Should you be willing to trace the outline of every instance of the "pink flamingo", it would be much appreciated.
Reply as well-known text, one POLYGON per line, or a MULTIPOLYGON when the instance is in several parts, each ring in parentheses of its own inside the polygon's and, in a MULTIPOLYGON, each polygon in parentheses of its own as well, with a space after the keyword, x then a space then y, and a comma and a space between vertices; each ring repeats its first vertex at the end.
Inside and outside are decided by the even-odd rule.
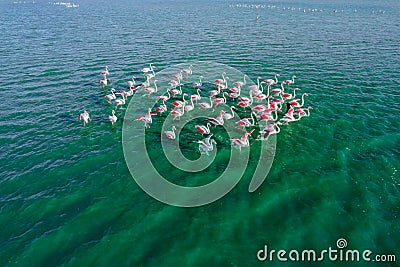
POLYGON ((139 120, 144 122, 146 124, 144 124, 146 128, 150 128, 150 124, 152 123, 152 116, 157 114, 152 112, 151 113, 151 108, 149 108, 147 114, 143 116, 139 116, 135 121, 139 121, 139 120))
POLYGON ((233 83, 238 87, 244 87, 242 86, 246 85, 246 75, 244 75, 243 82, 239 81, 233 83))
POLYGON ((183 116, 185 111, 184 106, 186 105, 184 104, 185 105, 181 108, 174 109, 171 113, 172 116, 173 114, 174 118, 173 120, 177 120, 176 119, 180 120, 181 116, 183 116))
POLYGON ((135 78, 137 77, 133 76, 132 75, 131 81, 127 81, 126 83, 129 87, 130 88, 134 87, 136 83, 135 78))
POLYGON ((211 95, 209 98, 210 100, 210 105, 209 103, 203 102, 199 103, 200 106, 205 109, 209 109, 213 107, 213 103, 211 95))
POLYGON ((294 88, 293 91, 293 95, 288 93, 283 93, 282 96, 283 100, 290 100, 296 97, 296 91, 298 90, 302 90, 299 88, 294 88))
POLYGON ((224 123, 224 119, 225 111, 222 110, 219 115, 215 118, 206 118, 215 126, 221 125, 221 127, 224 123))
POLYGON ((209 123, 207 123, 206 126, 202 125, 196 125, 195 127, 202 135, 206 134, 210 134, 210 128, 211 124, 209 123))
POLYGON ((223 96, 222 98, 216 98, 214 99, 214 103, 216 103, 215 108, 220 104, 222 103, 226 103, 226 99, 225 95, 227 95, 226 91, 225 93, 224 91, 223 96))
POLYGON ((202 80, 203 76, 200 76, 199 81, 200 82, 197 82, 193 83, 193 87, 196 88, 202 86, 202 80))
POLYGON ((254 126, 255 122, 253 114, 253 112, 251 112, 251 118, 244 118, 236 122, 239 126, 242 126, 245 131, 246 126, 247 127, 250 127, 254 126), (251 123, 250 121, 251 119, 251 123))
POLYGON ((200 91, 200 89, 195 90, 197 91, 197 94, 195 94, 191 95, 191 99, 196 101, 196 104, 198 104, 198 101, 201 100, 200 91))
POLYGON ((271 86, 278 83, 278 77, 280 76, 279 74, 275 74, 275 79, 267 79, 263 81, 267 84, 268 87, 272 87, 271 86))
POLYGON ((105 77, 107 76, 105 74, 103 77, 103 80, 99 80, 98 82, 104 86, 107 86, 109 82, 109 79, 105 77))
POLYGON ((109 75, 108 65, 107 67, 106 65, 105 69, 106 70, 101 72, 101 73, 103 76, 108 75, 109 75))
POLYGON ((169 91, 167 91, 168 95, 168 96, 163 95, 158 97, 161 101, 165 103, 165 102, 169 100, 171 96, 169 91))
POLYGON ((238 138, 233 138, 231 139, 232 143, 232 145, 235 145, 239 147, 240 150, 240 152, 242 147, 249 147, 250 143, 249 144, 248 136, 250 136, 254 130, 253 128, 251 131, 245 133, 240 139, 238 138))
POLYGON ((155 88, 151 87, 147 87, 143 90, 147 92, 149 97, 151 97, 149 96, 153 93, 156 93, 158 89, 157 86, 157 84, 155 84, 159 81, 158 80, 154 80, 153 85, 154 83, 155 88))
MULTIPOLYGON (((189 105, 185 99, 184 102, 185 100, 185 104, 184 108, 186 112, 192 111, 194 108, 193 98, 190 98, 190 100, 191 104, 189 105)), ((185 95, 187 95, 186 93, 185 95)))
POLYGON ((308 94, 307 93, 303 93, 302 96, 301 100, 302 100, 301 104, 298 103, 299 99, 295 99, 289 102, 289 104, 293 107, 297 107, 299 108, 303 106, 304 104, 304 96, 308 96, 308 94))
POLYGON ((291 80, 285 80, 283 81, 284 83, 289 85, 294 83, 294 79, 297 78, 295 75, 293 75, 291 80))
POLYGON ((156 108, 156 112, 158 112, 161 117, 162 113, 166 112, 167 110, 167 105, 166 107, 165 103, 162 104, 156 108))
MULTIPOLYGON (((263 134, 263 138, 261 139, 267 140, 269 137, 270 136, 274 134, 278 134, 279 133, 281 129, 280 128, 277 124, 273 123, 266 126, 266 128, 259 132, 261 133, 259 134, 263 134), (277 129, 274 128, 276 127, 277 129)), ((261 138, 261 136, 259 135, 257 139, 260 140, 261 138)))

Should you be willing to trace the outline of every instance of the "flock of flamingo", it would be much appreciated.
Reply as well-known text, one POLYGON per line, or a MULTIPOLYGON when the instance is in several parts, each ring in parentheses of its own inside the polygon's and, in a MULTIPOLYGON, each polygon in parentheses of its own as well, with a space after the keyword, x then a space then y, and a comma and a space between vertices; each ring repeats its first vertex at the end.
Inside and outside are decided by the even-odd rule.
MULTIPOLYGON (((174 120, 179 120, 185 113, 189 113, 196 108, 213 110, 223 103, 229 106, 229 110, 221 110, 217 116, 207 118, 203 124, 196 125, 194 130, 207 138, 197 141, 200 152, 207 154, 212 151, 217 143, 213 138, 212 127, 216 128, 223 125, 226 120, 235 120, 236 127, 244 132, 241 137, 230 139, 232 145, 241 149, 250 146, 249 136, 251 137, 256 125, 266 124, 264 128, 256 136, 255 140, 267 140, 271 135, 278 134, 281 130, 280 126, 294 122, 310 115, 311 106, 304 107, 305 98, 309 94, 303 93, 300 98, 296 98, 296 93, 302 89, 293 86, 296 76, 294 75, 289 79, 279 81, 280 74, 276 74, 274 78, 264 79, 257 77, 257 84, 248 85, 246 80, 248 76, 244 75, 243 80, 235 81, 231 84, 227 83, 229 79, 225 72, 221 73, 221 77, 211 82, 202 82, 203 76, 198 77, 198 82, 190 83, 185 81, 193 74, 192 65, 187 68, 181 69, 177 74, 172 76, 165 94, 158 96, 159 105, 154 108, 149 108, 144 116, 139 116, 136 120, 144 123, 144 127, 149 128, 153 121, 152 116, 158 115, 163 116, 170 113, 174 120), (249 111, 249 116, 241 118, 237 113, 248 114, 249 111), (248 97, 240 96, 245 89, 248 97)), ((134 76, 126 82, 128 89, 117 92, 113 87, 104 98, 109 104, 115 106, 108 118, 112 125, 117 122, 116 111, 127 103, 128 97, 137 94, 146 94, 150 96, 158 91, 156 74, 152 63, 150 66, 142 69, 145 81, 137 84, 134 76)), ((105 70, 101 72, 102 79, 98 81, 104 87, 109 86, 110 81, 107 77, 110 73, 107 65, 105 70)), ((176 139, 176 126, 172 126, 171 130, 164 131, 163 134, 169 139, 176 139)), ((84 110, 78 117, 85 125, 91 120, 88 112, 84 110)))

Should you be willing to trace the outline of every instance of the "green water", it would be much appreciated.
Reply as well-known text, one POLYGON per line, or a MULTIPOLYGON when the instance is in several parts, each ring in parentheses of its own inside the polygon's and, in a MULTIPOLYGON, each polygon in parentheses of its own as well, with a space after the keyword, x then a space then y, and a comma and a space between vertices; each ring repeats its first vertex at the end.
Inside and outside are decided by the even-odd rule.
MULTIPOLYGON (((398 254, 400 203, 399 155, 400 151, 399 117, 400 57, 398 46, 400 28, 398 3, 331 4, 274 2, 275 8, 229 7, 243 2, 210 1, 122 2, 117 3, 81 1, 79 8, 67 8, 42 2, 18 4, 0 2, 1 55, 0 156, 0 266, 7 266, 258 266, 310 266, 308 262, 296 263, 258 262, 256 254, 266 244, 273 249, 324 249, 335 247, 338 238, 346 238, 349 249, 370 250, 375 254, 398 254), (246 74, 255 81, 257 77, 272 78, 274 73, 280 73, 283 80, 297 75, 296 85, 309 94, 308 102, 314 109, 310 117, 283 128, 278 136, 275 159, 266 181, 254 194, 247 193, 251 169, 230 193, 216 202, 197 208, 176 208, 156 201, 141 190, 131 177, 122 151, 122 111, 118 111, 119 121, 112 127, 107 120, 112 108, 103 99, 109 88, 102 89, 97 82, 105 65, 109 65, 112 87, 125 90, 125 82, 153 61, 159 71, 174 64, 195 60, 208 60, 227 64, 246 74), (92 122, 85 128, 76 116, 85 108, 90 111, 92 122), (317 8, 323 10, 312 13, 309 9, 317 8)), ((187 175, 160 163, 158 168, 170 172, 174 180, 186 185, 198 185, 209 181, 221 171, 217 168, 203 174, 187 175)), ((400 266, 396 263, 369 263, 370 266, 400 266)), ((324 261, 325 266, 340 266, 344 263, 324 261)), ((350 266, 367 266, 364 261, 350 266)), ((219 155, 222 167, 225 153, 219 155)), ((152 157, 158 158, 156 148, 152 157)))

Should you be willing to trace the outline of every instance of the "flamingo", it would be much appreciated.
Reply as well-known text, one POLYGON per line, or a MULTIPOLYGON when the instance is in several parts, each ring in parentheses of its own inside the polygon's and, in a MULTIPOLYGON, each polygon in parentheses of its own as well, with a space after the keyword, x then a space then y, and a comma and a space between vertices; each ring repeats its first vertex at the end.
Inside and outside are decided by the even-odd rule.
POLYGON ((154 69, 152 65, 154 63, 150 63, 149 67, 143 68, 142 71, 145 75, 150 72, 152 72, 153 76, 155 76, 154 69))
POLYGON ((275 96, 279 94, 283 94, 284 93, 284 89, 283 85, 287 82, 283 81, 281 82, 281 86, 280 90, 279 88, 277 88, 270 90, 271 92, 275 94, 275 96))
MULTIPOLYGON (((269 137, 270 136, 274 134, 278 134, 280 131, 281 130, 278 124, 273 123, 273 124, 268 125, 259 133, 264 135, 262 139, 267 140, 269 137), (276 127, 277 129, 274 128, 276 127)), ((256 138, 260 140, 261 138, 260 134, 259 136, 260 137, 256 138)))
POLYGON ((232 106, 230 107, 231 113, 226 113, 225 111, 224 115, 224 119, 229 120, 233 118, 234 118, 235 113, 234 113, 233 109, 237 109, 236 108, 235 106, 232 106))
MULTIPOLYGON (((186 112, 192 111, 194 108, 193 98, 190 98, 191 105, 190 103, 190 105, 186 104, 185 103, 185 107, 184 107, 186 112)), ((185 102, 187 102, 186 100, 185 102)))
POLYGON ((264 82, 269 86, 267 87, 271 87, 271 86, 278 83, 278 77, 280 76, 279 74, 275 74, 275 80, 273 79, 267 79, 262 82, 264 82))
POLYGON ((260 113, 265 111, 266 109, 267 111, 267 106, 264 104, 260 104, 258 105, 257 105, 251 108, 253 112, 258 112, 260 113))
POLYGON ((211 124, 209 123, 207 123, 206 126, 202 125, 196 125, 195 128, 196 129, 203 135, 206 134, 210 134, 210 128, 211 124))
POLYGON ((216 103, 215 108, 220 104, 222 103, 226 103, 226 99, 225 95, 227 95, 226 91, 225 93, 224 91, 223 96, 222 98, 215 98, 214 101, 216 103))
POLYGON ((308 96, 308 94, 307 93, 303 93, 301 99, 302 100, 301 104, 298 103, 299 99, 295 99, 289 102, 289 104, 293 107, 297 107, 299 108, 303 106, 304 104, 304 96, 308 96))
POLYGON ((228 97, 232 98, 232 100, 236 98, 240 97, 241 92, 241 88, 239 87, 233 87, 239 90, 233 90, 233 88, 229 89, 231 90, 231 93, 228 94, 228 97))
POLYGON ((213 134, 210 134, 208 137, 203 140, 197 141, 198 144, 199 142, 199 150, 201 154, 205 154, 209 155, 208 151, 209 152, 212 151, 214 148, 213 144, 217 144, 215 140, 210 138, 212 137, 213 134), (211 142, 210 140, 211 139, 211 142))
POLYGON ((294 111, 298 114, 299 117, 309 117, 310 115, 310 110, 314 109, 310 106, 306 108, 300 108, 294 111))
MULTIPOLYGON (((257 85, 253 85, 249 86, 249 88, 253 93, 256 96, 264 92, 263 91, 263 90, 260 90, 260 82, 261 77, 258 77, 257 80, 257 85)), ((262 86, 261 87, 263 89, 262 86)))
POLYGON ((251 127, 255 125, 255 121, 254 119, 253 112, 251 112, 251 118, 244 118, 236 122, 236 124, 241 125, 239 126, 243 126, 244 131, 246 127, 251 127), (251 119, 251 123, 250 121, 251 119))
POLYGON ((173 114, 174 118, 173 120, 177 120, 176 119, 180 120, 181 116, 183 116, 183 115, 185 111, 184 106, 186 105, 184 104, 185 105, 181 108, 174 109, 171 113, 172 116, 173 114))
POLYGON ((284 83, 289 85, 294 83, 294 79, 297 78, 295 75, 293 75, 291 80, 285 80, 282 82, 286 82, 284 83))
POLYGON ((85 109, 83 113, 82 113, 78 116, 78 120, 83 120, 84 126, 87 126, 85 125, 89 122, 87 121, 91 121, 91 119, 89 114, 85 109))
POLYGON ((184 96, 188 94, 184 93, 183 96, 183 101, 179 101, 179 100, 172 102, 172 106, 173 104, 175 108, 181 108, 185 105, 185 101, 184 96))
POLYGON ((113 125, 117 120, 118 119, 116 115, 115 114, 115 110, 112 110, 112 114, 111 116, 110 114, 108 118, 109 120, 112 124, 113 125))
POLYGON ((199 80, 201 81, 193 83, 193 87, 196 88, 202 86, 202 80, 203 76, 200 76, 199 80))
POLYGON ((169 89, 169 90, 174 98, 175 97, 178 95, 181 95, 182 93, 182 89, 180 86, 178 90, 175 86, 173 89, 169 89))
POLYGON ((268 109, 267 111, 263 112, 261 116, 262 120, 260 121, 266 121, 264 122, 268 123, 268 121, 276 121, 278 117, 277 112, 277 110, 268 109), (275 117, 272 116, 272 111, 274 111, 275 115, 275 117))
POLYGON ((155 114, 151 112, 151 108, 149 108, 147 114, 143 116, 139 116, 135 121, 139 121, 139 120, 144 122, 146 124, 144 124, 146 128, 150 128, 150 124, 152 123, 152 116, 155 115, 155 114))
POLYGON ((244 107, 250 107, 252 105, 253 101, 253 98, 251 90, 250 93, 250 98, 244 97, 240 97, 241 101, 238 104, 239 106, 244 107))
POLYGON ((102 71, 101 73, 103 76, 108 75, 109 75, 109 73, 108 66, 105 66, 105 71, 102 71))
POLYGON ((135 78, 137 77, 133 76, 132 75, 131 81, 127 81, 126 84, 128 84, 129 88, 130 88, 134 87, 136 83, 135 78))
POLYGON ((156 93, 158 89, 157 86, 157 84, 155 84, 159 81, 158 80, 154 80, 154 82, 153 83, 155 88, 151 87, 148 87, 143 90, 146 91, 148 94, 148 96, 149 98, 152 93, 156 93))
POLYGON ((164 104, 162 104, 156 108, 156 112, 158 112, 161 117, 162 113, 166 112, 167 110, 167 105, 166 107, 165 102, 162 103, 164 104))
POLYGON ((288 93, 282 93, 282 98, 285 100, 290 100, 295 98, 296 96, 296 91, 298 90, 302 90, 299 88, 294 88, 293 91, 293 95, 288 93))
POLYGON ((110 92, 112 93, 105 96, 106 101, 110 104, 112 104, 112 100, 115 100, 116 98, 115 91, 117 91, 113 88, 111 88, 110 92))
POLYGON ((170 131, 166 130, 168 131, 164 131, 165 134, 168 139, 174 139, 176 138, 176 134, 175 133, 176 127, 174 126, 172 126, 172 130, 170 131))
POLYGON ((201 101, 200 90, 200 89, 195 90, 197 91, 197 94, 195 94, 191 95, 191 99, 195 100, 196 101, 196 105, 200 99, 201 101))
POLYGON ((226 83, 227 79, 227 77, 225 77, 226 73, 224 72, 221 74, 222 78, 223 79, 216 79, 215 82, 217 84, 221 84, 226 83))
POLYGON ((254 130, 253 128, 250 132, 246 132, 240 139, 238 138, 233 138, 231 139, 232 143, 232 145, 235 145, 239 147, 240 150, 240 152, 242 147, 249 147, 250 143, 249 144, 248 136, 250 136, 254 130))
POLYGON ((103 87, 108 85, 109 81, 108 77, 107 79, 105 74, 104 76, 103 74, 103 80, 99 80, 98 82, 103 85, 103 87))
POLYGON ((243 82, 239 81, 233 83, 238 87, 241 87, 245 85, 246 85, 246 76, 248 75, 244 75, 243 82))
POLYGON ((213 107, 213 103, 211 95, 209 98, 210 100, 210 104, 205 102, 203 102, 199 103, 200 106, 205 109, 208 109, 213 107))
POLYGON ((219 115, 215 118, 206 118, 211 121, 210 122, 216 126, 221 125, 221 127, 224 123, 224 117, 225 111, 222 110, 219 115))
POLYGON ((192 74, 192 67, 194 66, 190 65, 188 69, 183 69, 182 72, 186 74, 186 78, 187 78, 189 77, 187 76, 192 74))
POLYGON ((221 86, 217 86, 218 89, 216 90, 212 90, 208 92, 210 96, 215 96, 219 94, 220 94, 221 90, 221 86))
POLYGON ((118 107, 119 105, 121 109, 123 104, 124 105, 126 102, 126 98, 124 94, 122 96, 122 99, 119 99, 115 100, 116 107, 115 109, 119 108, 118 107))
POLYGON ((165 102, 169 100, 171 96, 169 91, 167 89, 168 96, 163 95, 158 97, 161 101, 165 103, 165 102))

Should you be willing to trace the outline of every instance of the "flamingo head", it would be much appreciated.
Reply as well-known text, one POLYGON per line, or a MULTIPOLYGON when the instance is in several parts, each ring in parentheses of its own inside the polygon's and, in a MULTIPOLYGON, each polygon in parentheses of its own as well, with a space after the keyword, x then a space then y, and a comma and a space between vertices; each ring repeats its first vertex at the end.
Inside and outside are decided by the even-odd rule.
POLYGON ((294 88, 294 90, 302 90, 299 88, 294 88))
POLYGON ((176 130, 176 127, 174 126, 172 126, 172 130, 176 130))

